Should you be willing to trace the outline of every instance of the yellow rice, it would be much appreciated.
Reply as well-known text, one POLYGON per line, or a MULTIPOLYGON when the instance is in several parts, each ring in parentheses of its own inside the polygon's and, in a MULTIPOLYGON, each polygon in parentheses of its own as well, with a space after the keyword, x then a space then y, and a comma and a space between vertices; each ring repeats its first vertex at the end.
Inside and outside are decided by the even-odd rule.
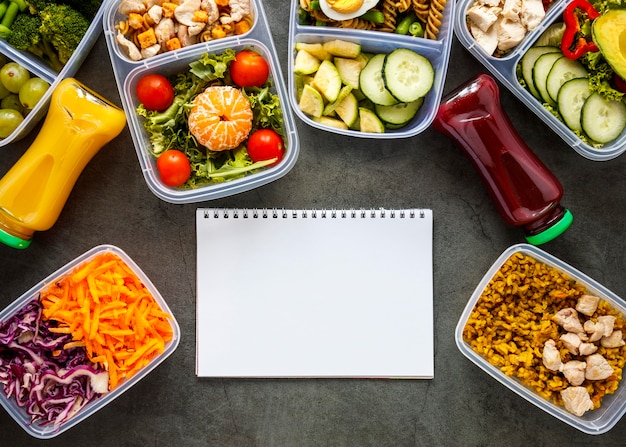
MULTIPOLYGON (((463 339, 478 353, 509 376, 514 376, 541 396, 557 405, 564 405, 559 392, 570 385, 560 372, 548 370, 542 363, 543 344, 549 339, 555 340, 564 363, 575 359, 584 361, 584 357, 572 355, 558 338, 565 332, 552 319, 555 313, 564 308, 575 307, 578 298, 587 293, 584 286, 560 271, 521 253, 514 253, 503 265, 490 281, 478 300, 464 328, 463 339)), ((615 392, 621 379, 626 356, 626 346, 611 349, 599 346, 597 353, 602 354, 614 369, 614 374, 605 380, 597 381, 586 380, 582 385, 586 387, 594 404, 594 409, 599 408, 603 397, 615 392)), ((601 299, 596 313, 587 319, 595 320, 599 315, 614 315, 616 319, 614 329, 625 331, 626 324, 620 313, 601 299)))

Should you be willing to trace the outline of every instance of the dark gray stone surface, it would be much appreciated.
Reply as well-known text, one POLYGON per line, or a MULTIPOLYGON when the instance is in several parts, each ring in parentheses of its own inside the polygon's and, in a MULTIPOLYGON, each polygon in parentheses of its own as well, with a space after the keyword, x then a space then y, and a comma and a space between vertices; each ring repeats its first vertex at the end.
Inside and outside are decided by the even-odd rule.
MULTIPOLYGON (((153 196, 143 179, 128 128, 96 156, 81 175, 55 227, 36 235, 32 246, 23 252, 0 246, 0 308, 4 308, 42 278, 99 243, 122 247, 142 268, 167 300, 181 327, 182 337, 178 350, 149 376, 95 415, 45 445, 53 446, 234 446, 238 447, 267 446, 550 446, 625 445, 626 421, 621 421, 610 433, 595 437, 584 434, 551 417, 503 387, 464 358, 455 345, 454 330, 461 313, 479 280, 501 252, 513 244, 524 242, 521 231, 504 226, 474 169, 449 140, 431 129, 415 137, 399 140, 352 139, 319 131, 297 120, 301 149, 297 164, 285 178, 247 193, 201 204, 171 205, 153 196), (276 380, 200 379, 195 376, 195 210, 198 206, 314 208, 385 208, 422 207, 434 210, 434 284, 435 378, 431 380, 276 380)), ((502 89, 502 104, 525 141, 564 184, 564 204, 574 212, 574 224, 563 236, 542 247, 621 295, 626 295, 626 218, 626 157, 600 163, 584 159, 568 146, 507 90, 502 89)), ((119 98, 105 42, 101 37, 76 77, 95 90, 119 104, 119 98)), ((275 0, 263 2, 284 72, 287 68, 289 4, 275 0)), ((487 71, 454 39, 445 92, 478 73, 487 71)), ((5 411, 0 412, 0 446, 44 444, 27 435, 5 411)), ((0 175, 4 174, 34 139, 33 135, 1 149, 0 175)))

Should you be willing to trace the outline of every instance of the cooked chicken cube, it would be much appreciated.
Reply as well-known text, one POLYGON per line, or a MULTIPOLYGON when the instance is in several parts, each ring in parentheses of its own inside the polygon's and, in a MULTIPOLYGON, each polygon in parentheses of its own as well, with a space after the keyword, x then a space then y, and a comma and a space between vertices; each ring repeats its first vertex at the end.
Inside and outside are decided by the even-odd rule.
POLYGON ((520 20, 520 14, 522 7, 522 0, 505 0, 502 9, 502 16, 507 19, 516 22, 520 20))
POLYGON ((175 25, 174 21, 170 18, 163 18, 159 23, 154 29, 158 41, 164 49, 166 42, 176 36, 175 31, 175 25))
POLYGON ((578 355, 578 350, 581 343, 581 339, 578 335, 574 333, 568 332, 568 333, 561 335, 560 339, 569 352, 575 355, 578 355))
POLYGON ((219 19, 220 12, 215 0, 201 0, 201 9, 207 12, 208 16, 207 21, 208 24, 212 24, 219 19))
POLYGON ((123 0, 118 7, 118 11, 120 14, 128 16, 131 13, 143 14, 147 10, 142 0, 123 0))
POLYGON ((598 348, 596 344, 587 342, 582 342, 579 346, 579 355, 586 356, 590 355, 596 352, 598 348))
POLYGON ((541 21, 545 16, 545 9, 542 0, 522 0, 521 10, 520 15, 521 21, 528 31, 532 31, 539 25, 541 21))
POLYGON ((229 0, 230 16, 225 16, 220 19, 223 24, 238 22, 251 13, 251 4, 250 0, 229 0))
POLYGON ((587 411, 593 408, 593 403, 585 387, 579 386, 572 386, 574 387, 569 387, 561 391, 561 396, 563 399, 566 410, 577 416, 582 416, 587 411))
POLYGON ((585 375, 586 363, 582 361, 576 360, 572 360, 564 363, 562 370, 563 374, 568 381, 571 385, 576 386, 581 385, 585 379, 585 375))
POLYGON ((597 321, 601 323, 605 326, 604 336, 610 336, 613 331, 614 326, 616 318, 615 316, 611 315, 606 315, 602 316, 598 316, 597 321))
POLYGON ((505 51, 510 49, 518 45, 522 41, 526 34, 526 29, 520 21, 513 21, 503 18, 496 23, 498 38, 498 49, 505 51))
POLYGON ((161 45, 157 43, 147 48, 142 48, 141 50, 141 54, 144 59, 146 59, 156 55, 157 54, 161 51, 161 45))
POLYGON ((482 32, 488 32, 489 28, 496 22, 501 11, 501 7, 490 7, 483 5, 475 5, 468 9, 467 14, 468 17, 474 25, 478 27, 482 32))
POLYGON ((604 324, 600 322, 595 322, 591 320, 587 320, 584 324, 584 328, 585 332, 589 335, 589 342, 594 342, 600 340, 604 336, 605 328, 604 324))
POLYGON ((130 59, 134 61, 138 61, 142 59, 141 53, 139 49, 133 42, 128 39, 121 32, 117 32, 116 39, 121 48, 126 52, 130 59))
POLYGON ((162 18, 163 16, 163 11, 161 6, 159 5, 153 5, 148 11, 148 16, 151 20, 153 24, 158 24, 162 18))
POLYGON ((548 369, 553 371, 557 371, 561 370, 562 366, 562 362, 559 350, 557 349, 555 341, 550 338, 544 345, 543 353, 542 357, 543 365, 548 369))
POLYGON ((603 337, 601 340, 601 345, 606 348, 616 348, 625 345, 622 335, 622 330, 615 330, 617 331, 612 331, 611 335, 603 337))
POLYGON ((606 359, 600 354, 592 354, 586 358, 586 363, 585 378, 591 380, 603 380, 609 377, 614 373, 613 369, 606 359))
POLYGON ((497 31, 495 25, 490 28, 487 32, 482 31, 481 29, 472 22, 470 22, 470 30, 473 36, 477 43, 487 54, 491 55, 497 49, 498 41, 497 31))
POLYGON ((581 333, 585 332, 583 326, 579 320, 577 311, 573 308, 566 308, 559 311, 554 315, 553 320, 558 324, 564 328, 567 332, 581 333))
POLYGON ((200 10, 201 0, 185 0, 176 7, 174 11, 174 15, 177 21, 187 26, 194 26, 194 13, 200 10))
POLYGON ((576 305, 576 309, 578 312, 588 316, 592 316, 595 312, 597 308, 599 302, 599 298, 595 296, 589 295, 582 295, 578 300, 576 305))

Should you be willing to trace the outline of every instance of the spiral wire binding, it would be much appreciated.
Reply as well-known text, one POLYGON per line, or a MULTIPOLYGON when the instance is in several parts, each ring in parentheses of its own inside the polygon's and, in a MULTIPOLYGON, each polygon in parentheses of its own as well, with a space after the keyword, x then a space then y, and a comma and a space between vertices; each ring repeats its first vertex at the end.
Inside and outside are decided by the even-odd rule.
POLYGON ((397 217, 401 219, 408 218, 425 218, 425 211, 420 209, 399 210, 391 209, 352 209, 348 210, 326 209, 316 210, 318 209, 289 210, 280 208, 257 208, 247 209, 235 208, 231 209, 225 208, 204 209, 204 218, 232 218, 236 219, 241 218, 246 219, 251 216, 254 219, 261 217, 265 219, 270 217, 275 219, 280 217, 284 219, 290 216, 289 212, 291 211, 291 218, 311 218, 315 219, 319 217, 323 219, 328 217, 337 219, 338 215, 341 219, 349 218, 353 219, 358 217, 363 218, 382 218, 388 217, 393 219, 397 217))

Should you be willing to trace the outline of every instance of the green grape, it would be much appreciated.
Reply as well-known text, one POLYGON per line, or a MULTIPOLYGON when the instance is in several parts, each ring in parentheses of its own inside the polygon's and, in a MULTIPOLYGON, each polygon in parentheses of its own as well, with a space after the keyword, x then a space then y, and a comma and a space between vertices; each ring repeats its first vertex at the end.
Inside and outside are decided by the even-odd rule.
POLYGON ((12 109, 0 109, 0 138, 5 138, 9 136, 20 124, 24 119, 22 115, 17 111, 12 109))
POLYGON ((34 76, 26 81, 19 91, 19 100, 26 110, 32 110, 46 92, 50 86, 45 80, 34 76))
POLYGON ((16 62, 9 62, 4 64, 0 70, 0 82, 2 82, 7 89, 13 93, 18 93, 23 84, 30 78, 30 74, 27 69, 16 62))
POLYGON ((23 115, 25 110, 19 98, 18 94, 12 93, 8 95, 0 101, 0 109, 10 109, 18 111, 19 113, 23 115))
POLYGON ((0 81, 0 99, 2 99, 9 95, 11 93, 0 81))

